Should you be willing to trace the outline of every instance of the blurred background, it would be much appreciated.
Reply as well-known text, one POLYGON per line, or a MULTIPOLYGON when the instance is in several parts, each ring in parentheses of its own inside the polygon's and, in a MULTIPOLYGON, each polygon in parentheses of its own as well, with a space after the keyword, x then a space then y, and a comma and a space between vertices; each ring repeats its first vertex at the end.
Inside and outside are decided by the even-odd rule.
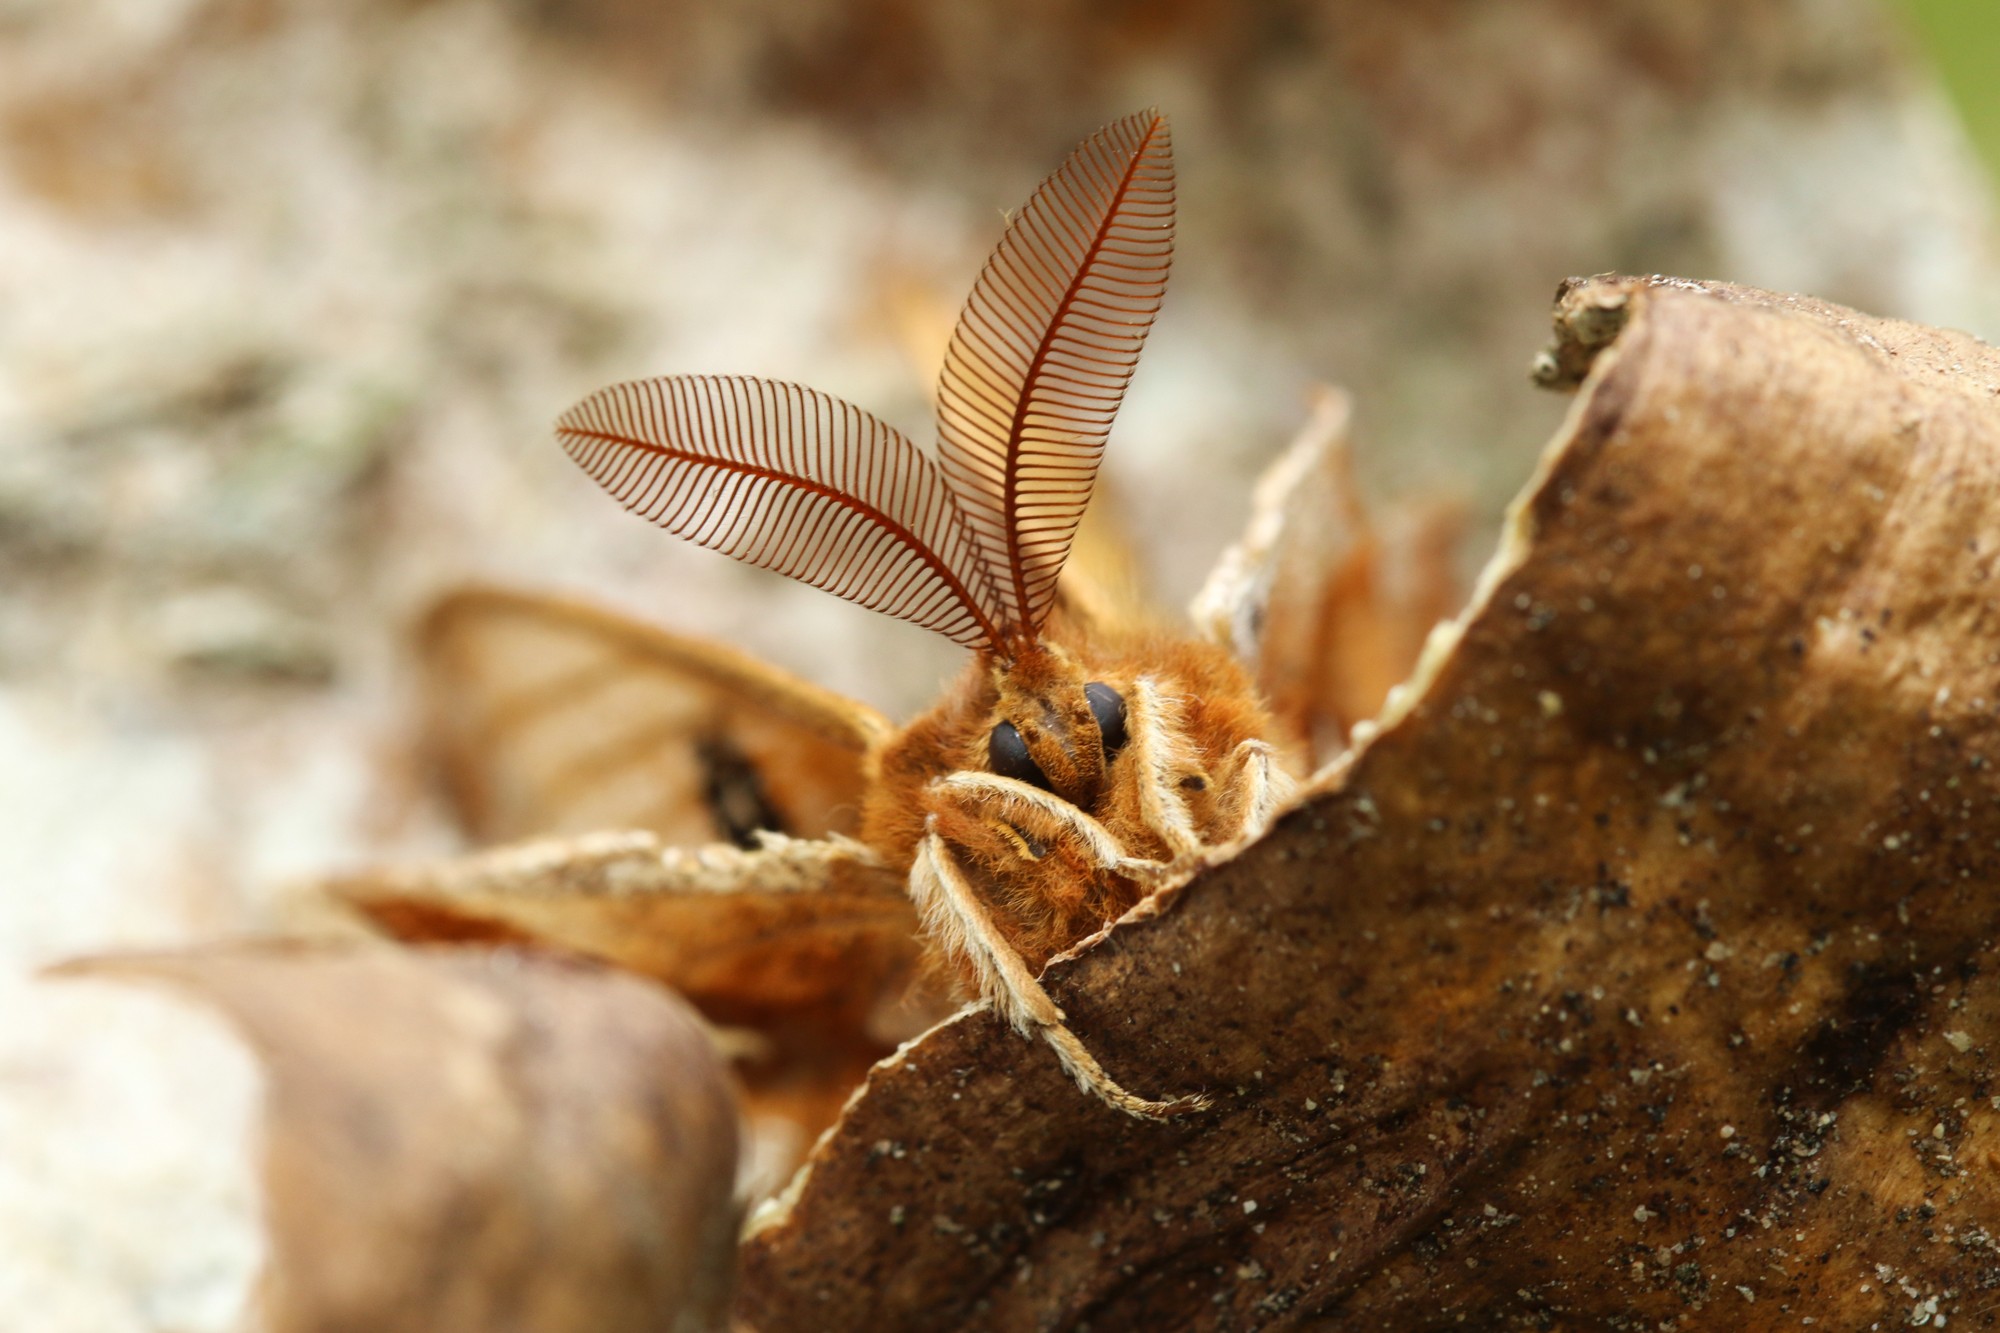
POLYGON ((407 634, 430 597, 468 577, 577 591, 734 644, 901 715, 922 704, 961 659, 929 635, 678 544, 617 511, 554 448, 547 424, 568 403, 611 380, 672 371, 738 371, 800 380, 859 402, 928 440, 929 387, 958 304, 1012 209, 1082 136, 1121 113, 1157 103, 1174 122, 1182 218, 1172 289, 1110 447, 1104 501, 1134 536, 1161 604, 1181 605, 1246 515, 1249 484, 1297 426, 1314 383, 1354 392, 1358 470, 1375 500, 1456 495, 1477 515, 1468 572, 1566 406, 1526 382, 1558 280, 1604 270, 1656 271, 1806 292, 1884 314, 2000 335, 1992 169, 2000 153, 2000 9, 1984 0, 1262 0, 1037 0, 1011 5, 880 0, 754 0, 711 6, 629 0, 0 0, 0 1105, 0 1310, 42 1309, 42 1328, 226 1328, 255 1255, 248 1187, 213 1146, 240 1127, 247 1068, 164 1011, 29 979, 35 965, 66 954, 268 928, 294 886, 337 867, 453 846, 415 749, 407 634))

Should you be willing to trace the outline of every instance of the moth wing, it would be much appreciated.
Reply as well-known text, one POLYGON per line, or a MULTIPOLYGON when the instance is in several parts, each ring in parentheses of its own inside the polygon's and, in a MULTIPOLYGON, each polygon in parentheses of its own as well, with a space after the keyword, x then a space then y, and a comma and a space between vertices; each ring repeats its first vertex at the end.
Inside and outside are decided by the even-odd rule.
POLYGON ((622 832, 531 842, 426 865, 394 867, 348 876, 329 885, 333 894, 392 935, 410 942, 512 942, 582 954, 655 979, 680 992, 716 1024, 773 1033, 799 1027, 852 1033, 886 1044, 908 1035, 898 1017, 923 969, 916 917, 900 881, 865 846, 842 837, 810 840, 770 836, 757 849, 668 847, 649 832, 622 832))
POLYGON ((805 838, 852 830, 858 817, 864 753, 889 727, 874 711, 719 645, 657 629, 612 611, 559 597, 492 588, 471 588, 448 595, 427 616, 420 637, 432 741, 460 820, 474 838, 485 843, 613 828, 649 830, 671 845, 746 844, 760 828, 805 838))
POLYGON ((1453 560, 1464 520, 1461 507, 1444 502, 1398 511, 1386 527, 1378 527, 1362 504, 1352 471, 1348 434, 1352 404, 1345 393, 1327 387, 1317 394, 1310 419, 1297 438, 1258 481, 1246 535, 1224 553, 1189 610, 1198 631, 1249 664, 1279 721, 1309 743, 1315 766, 1341 754, 1354 723, 1376 716, 1391 689, 1408 676, 1433 625, 1455 610, 1461 593, 1453 560))

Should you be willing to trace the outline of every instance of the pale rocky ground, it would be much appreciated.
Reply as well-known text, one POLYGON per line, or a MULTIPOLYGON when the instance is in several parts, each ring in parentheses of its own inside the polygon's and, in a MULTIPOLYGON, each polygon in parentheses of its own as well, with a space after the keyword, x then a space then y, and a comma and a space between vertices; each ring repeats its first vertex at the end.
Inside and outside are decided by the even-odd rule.
POLYGON ((1563 406, 1524 385, 1555 280, 1570 272, 1655 268, 1809 292, 1890 314, 2000 334, 1989 194, 1943 105, 1863 0, 1620 6, 1598 18, 1550 5, 1470 5, 1448 22, 1325 3, 1249 20, 1191 7, 1128 42, 1055 3, 1017 21, 880 12, 892 42, 830 3, 648 21, 642 7, 373 3, 328 8, 261 0, 0 0, 0 764, 0 1305, 46 1330, 222 1330, 235 1321, 258 1256, 248 1142, 257 1080, 241 1050, 206 1017, 151 996, 33 978, 52 959, 280 926, 292 887, 329 868, 453 845, 411 753, 405 629, 433 593, 470 575, 580 590, 733 642, 898 713, 916 706, 958 657, 924 634, 677 545, 616 513, 548 442, 550 418, 608 380, 670 370, 739 370, 810 381, 925 434, 926 385, 950 318, 1001 220, 1076 138, 1119 111, 1157 101, 1175 116, 1185 219, 1177 283, 1110 450, 1112 489, 1165 595, 1182 599, 1242 518, 1250 479, 1300 417, 1303 387, 1330 378, 1356 389, 1364 476, 1382 492, 1457 488, 1491 519, 1563 406), (850 86, 826 83, 836 49, 864 71, 850 86))

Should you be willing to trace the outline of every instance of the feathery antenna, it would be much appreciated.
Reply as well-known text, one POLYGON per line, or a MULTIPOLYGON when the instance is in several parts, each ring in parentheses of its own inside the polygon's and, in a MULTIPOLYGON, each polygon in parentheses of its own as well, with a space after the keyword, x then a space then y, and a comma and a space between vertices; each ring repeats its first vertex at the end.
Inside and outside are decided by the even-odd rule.
POLYGON ((1150 110, 1116 121, 1082 143, 1015 216, 975 285, 947 350, 938 393, 939 465, 893 428, 858 407, 798 385, 740 376, 677 376, 622 383, 597 392, 563 414, 555 432, 571 458, 623 505, 679 536, 1004 657, 1035 641, 1092 489, 1106 438, 1161 300, 1171 259, 1174 201, 1170 138, 1164 115, 1150 110))
POLYGON ((1171 258, 1175 202, 1170 136, 1164 115, 1153 109, 1114 122, 1081 144, 1017 214, 974 286, 946 352, 938 393, 939 448, 946 477, 964 505, 999 588, 999 617, 1012 635, 1031 640, 1046 615, 1080 518, 1092 491, 1104 444, 1163 295, 1171 258))
POLYGON ((994 604, 987 571, 956 499, 933 463, 906 437, 856 406, 801 386, 747 377, 678 376, 617 384, 595 393, 563 414, 555 432, 572 459, 626 507, 678 536, 938 632, 965 646, 999 648, 1002 636, 986 608, 994 604))

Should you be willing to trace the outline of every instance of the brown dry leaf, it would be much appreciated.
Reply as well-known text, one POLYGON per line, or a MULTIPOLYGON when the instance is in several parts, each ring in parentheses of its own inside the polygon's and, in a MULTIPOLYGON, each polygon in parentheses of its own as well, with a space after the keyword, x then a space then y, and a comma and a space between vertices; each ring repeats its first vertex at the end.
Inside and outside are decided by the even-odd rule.
POLYGON ((1315 394, 1309 422, 1282 456, 1260 477, 1245 537, 1225 551, 1190 608, 1190 617, 1203 636, 1227 646, 1252 667, 1274 713, 1307 747, 1316 767, 1344 753, 1352 726, 1377 715, 1390 689, 1408 676, 1431 629, 1463 603, 1455 559, 1465 524, 1464 504, 1442 497, 1396 508, 1379 524, 1364 505, 1354 478, 1349 440, 1351 398, 1328 387, 1315 394))
POLYGON ((703 1330, 721 1326, 735 1237, 736 1117, 730 1090, 700 1025, 674 997, 639 979, 550 958, 496 951, 307 948, 263 945, 101 959, 66 966, 67 974, 165 982, 219 1006, 261 1057, 267 1081, 264 1139, 265 1209, 270 1257, 258 1298, 267 1333, 324 1333, 354 1329, 424 1333, 703 1330))
POLYGON ((1602 279, 1565 289, 1561 324, 1609 321, 1588 375, 1455 639, 1438 642, 1369 744, 1270 836, 1044 977, 1077 1032, 1127 1086, 1209 1090, 1216 1109, 1165 1125, 1138 1124, 1078 1096, 1049 1055, 978 1012, 944 1025, 884 1064, 746 1247, 737 1316, 754 1329, 1647 1327, 1850 1328, 2000 1320, 2000 775, 2000 355, 1974 340, 1779 296, 1688 283, 1602 279))

